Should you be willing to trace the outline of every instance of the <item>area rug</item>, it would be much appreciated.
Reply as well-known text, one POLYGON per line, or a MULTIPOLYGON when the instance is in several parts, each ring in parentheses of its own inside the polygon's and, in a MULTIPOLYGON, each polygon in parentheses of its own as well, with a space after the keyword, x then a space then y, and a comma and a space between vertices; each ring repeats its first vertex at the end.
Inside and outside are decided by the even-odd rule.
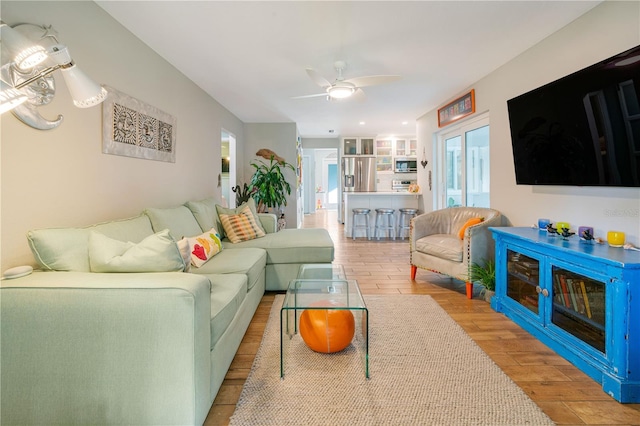
POLYGON ((284 297, 278 294, 273 305, 261 345, 230 422, 232 426, 261 425, 549 425, 554 424, 541 410, 475 343, 449 315, 429 295, 377 295, 365 296, 370 318, 370 380, 365 378, 361 349, 352 344, 342 352, 328 355, 312 352, 298 336, 294 337, 285 366, 285 379, 280 379, 280 308, 284 297))

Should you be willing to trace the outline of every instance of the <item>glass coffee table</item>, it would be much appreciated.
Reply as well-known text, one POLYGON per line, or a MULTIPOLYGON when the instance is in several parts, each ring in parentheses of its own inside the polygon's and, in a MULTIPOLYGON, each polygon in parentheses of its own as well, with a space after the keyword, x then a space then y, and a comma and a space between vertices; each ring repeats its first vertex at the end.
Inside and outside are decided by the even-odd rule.
POLYGON ((301 266, 297 278, 290 282, 282 305, 280 318, 281 334, 280 338, 281 368, 281 378, 285 377, 285 365, 289 347, 295 339, 302 339, 299 333, 300 318, 305 310, 347 310, 352 313, 355 321, 355 331, 351 344, 360 355, 363 361, 365 377, 369 379, 369 340, 368 311, 356 280, 348 280, 341 265, 323 264, 307 264, 301 266))

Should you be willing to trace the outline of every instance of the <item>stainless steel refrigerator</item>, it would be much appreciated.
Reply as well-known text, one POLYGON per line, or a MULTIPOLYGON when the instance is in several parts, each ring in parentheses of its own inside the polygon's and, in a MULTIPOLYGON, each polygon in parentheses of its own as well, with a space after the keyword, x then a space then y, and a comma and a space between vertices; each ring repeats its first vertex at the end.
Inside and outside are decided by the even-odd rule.
MULTIPOLYGON (((358 155, 356 156, 343 156, 341 164, 342 175, 341 184, 342 193, 349 192, 376 192, 376 156, 368 156, 358 155)), ((340 215, 339 219, 341 223, 344 223, 345 215, 344 206, 345 208, 344 196, 343 194, 341 201, 340 215)))
POLYGON ((367 156, 359 155, 357 156, 342 156, 342 187, 344 192, 376 192, 376 156, 367 156))

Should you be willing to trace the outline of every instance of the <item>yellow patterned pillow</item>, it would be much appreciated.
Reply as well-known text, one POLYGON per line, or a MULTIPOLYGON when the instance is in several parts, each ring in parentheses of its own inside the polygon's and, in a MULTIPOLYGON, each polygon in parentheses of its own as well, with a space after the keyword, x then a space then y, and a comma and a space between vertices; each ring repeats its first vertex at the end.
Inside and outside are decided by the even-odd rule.
POLYGON ((233 243, 255 239, 266 235, 262 228, 258 225, 255 217, 248 206, 248 205, 243 206, 237 214, 218 214, 225 232, 226 237, 233 243))

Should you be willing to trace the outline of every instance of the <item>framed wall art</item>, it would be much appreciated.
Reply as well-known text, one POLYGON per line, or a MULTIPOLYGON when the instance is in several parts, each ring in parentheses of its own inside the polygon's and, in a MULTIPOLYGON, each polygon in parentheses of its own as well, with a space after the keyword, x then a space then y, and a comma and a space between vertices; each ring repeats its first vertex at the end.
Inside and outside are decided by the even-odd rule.
POLYGON ((168 162, 175 162, 176 144, 176 118, 154 107, 105 85, 109 97, 102 103, 103 127, 103 140, 102 153, 168 162))
POLYGON ((473 89, 471 91, 449 103, 441 108, 438 109, 438 127, 443 127, 461 119, 475 112, 475 93, 473 89))

